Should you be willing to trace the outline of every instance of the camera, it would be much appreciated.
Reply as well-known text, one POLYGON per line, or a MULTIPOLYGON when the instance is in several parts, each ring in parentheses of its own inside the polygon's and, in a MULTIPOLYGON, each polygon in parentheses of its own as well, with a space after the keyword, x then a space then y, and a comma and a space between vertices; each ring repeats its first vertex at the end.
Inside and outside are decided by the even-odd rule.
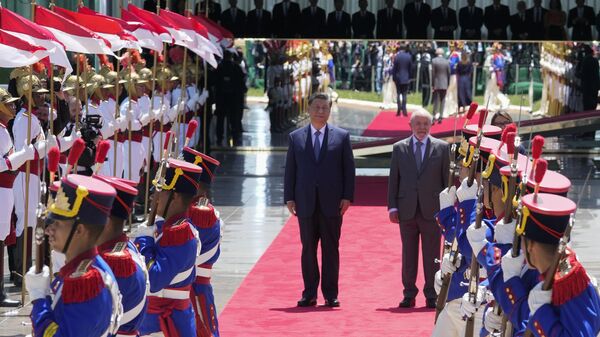
POLYGON ((80 130, 83 139, 89 147, 90 146, 94 147, 94 139, 96 139, 100 133, 100 129, 102 128, 101 115, 88 115, 83 119, 83 123, 80 130))

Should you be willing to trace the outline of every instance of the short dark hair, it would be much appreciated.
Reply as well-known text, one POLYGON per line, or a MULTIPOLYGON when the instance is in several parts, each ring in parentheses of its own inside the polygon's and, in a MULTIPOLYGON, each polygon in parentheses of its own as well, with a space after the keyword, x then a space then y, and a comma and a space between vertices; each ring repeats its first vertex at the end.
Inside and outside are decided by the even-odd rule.
POLYGON ((328 102, 329 106, 333 105, 332 104, 332 101, 330 96, 328 94, 320 92, 318 92, 313 94, 309 97, 308 103, 310 107, 310 104, 311 106, 313 102, 318 99, 325 100, 328 102))

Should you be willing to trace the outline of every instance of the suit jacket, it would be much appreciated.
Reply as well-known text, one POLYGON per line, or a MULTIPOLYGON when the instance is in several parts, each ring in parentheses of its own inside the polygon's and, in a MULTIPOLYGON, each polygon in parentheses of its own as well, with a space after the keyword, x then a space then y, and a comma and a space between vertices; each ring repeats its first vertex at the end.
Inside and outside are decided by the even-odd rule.
POLYGON ((459 24, 461 28, 460 39, 481 40, 481 29, 483 25, 483 10, 478 7, 474 7, 472 16, 467 5, 466 7, 461 8, 459 12, 459 24))
POLYGON ((319 159, 315 158, 313 149, 311 125, 290 132, 284 179, 284 202, 295 200, 297 217, 310 217, 314 214, 317 196, 322 213, 326 216, 339 216, 339 206, 342 199, 353 201, 354 197, 355 175, 355 167, 349 134, 346 130, 327 124, 322 144, 319 159))
POLYGON ((528 38, 531 40, 543 40, 545 36, 544 18, 548 10, 542 7, 541 8, 541 16, 537 22, 534 16, 534 7, 533 7, 526 10, 527 22, 530 24, 528 34, 528 38))
POLYGON ((484 23, 488 31, 488 40, 507 40, 507 32, 506 30, 509 24, 510 18, 509 10, 508 6, 504 5, 500 5, 498 9, 496 10, 493 5, 491 5, 485 8, 484 19, 484 23), (500 30, 499 32, 495 32, 495 30, 500 30))
POLYGON ((593 8, 589 6, 584 6, 583 13, 583 21, 580 22, 576 22, 577 17, 578 19, 577 6, 569 11, 567 25, 568 28, 573 28, 572 33, 572 40, 581 41, 588 41, 592 40, 592 32, 591 28, 595 23, 595 16, 593 8))
POLYGON ((457 24, 456 11, 448 7, 447 10, 446 17, 444 17, 443 12, 441 6, 436 8, 432 11, 431 18, 431 23, 434 30, 434 39, 447 39, 449 40, 454 39, 454 32, 458 26, 457 24), (452 30, 441 30, 442 27, 452 27, 452 30))
POLYGON ((299 4, 290 1, 287 13, 287 16, 284 16, 283 6, 282 2, 276 4, 273 8, 272 22, 273 26, 273 36, 280 38, 286 38, 297 37, 300 32, 300 18, 301 14, 299 4))
POLYGON ((246 22, 245 37, 252 37, 256 38, 260 37, 267 38, 271 36, 271 13, 263 9, 261 12, 261 16, 260 21, 257 15, 257 11, 258 10, 254 9, 249 12, 247 16, 246 22))
POLYGON ((372 12, 366 11, 364 16, 365 17, 361 16, 360 10, 352 15, 352 23, 353 39, 374 39, 374 32, 376 21, 375 16, 372 12))
POLYGON ((326 27, 326 15, 325 10, 320 7, 317 7, 314 16, 312 15, 310 5, 302 10, 301 17, 301 29, 303 38, 316 38, 324 35, 326 27))
MULTIPOLYGON (((218 3, 214 1, 210 1, 208 5, 209 14, 208 17, 213 21, 217 23, 220 21, 222 10, 220 3, 218 3)), ((205 16, 204 12, 205 14, 206 5, 205 1, 200 1, 202 2, 197 3, 195 9, 195 11, 196 15, 205 16)))
POLYGON ((418 203, 421 215, 428 220, 434 219, 434 215, 439 211, 439 194, 447 185, 449 165, 449 150, 446 142, 430 136, 428 144, 425 148, 425 155, 419 172, 417 171, 415 155, 413 151, 413 137, 412 136, 394 144, 393 148, 388 185, 388 209, 397 208, 400 221, 407 221, 415 218, 418 203))
POLYGON ((432 73, 432 84, 433 88, 437 90, 437 89, 444 90, 448 88, 449 81, 451 73, 450 69, 450 65, 449 60, 441 56, 436 56, 432 61, 432 69, 431 67, 432 73))
POLYGON ((512 40, 526 40, 530 39, 529 34, 531 23, 525 12, 522 19, 518 13, 511 16, 510 25, 512 36, 512 40))
POLYGON ((409 82, 413 64, 412 57, 409 53, 402 51, 397 53, 395 57, 393 62, 392 73, 393 79, 396 85, 403 84, 408 84, 409 82))
POLYGON ((351 20, 350 16, 346 11, 342 11, 341 19, 338 23, 336 15, 336 11, 328 13, 327 22, 327 37, 334 38, 342 38, 351 39, 351 20))
POLYGON ((406 36, 407 39, 427 39, 427 29, 429 25, 431 18, 431 7, 425 3, 421 3, 420 10, 417 16, 415 5, 414 2, 412 2, 405 5, 404 10, 404 21, 406 28, 407 33, 406 36))
POLYGON ((392 16, 391 20, 388 16, 387 9, 387 8, 379 10, 377 14, 377 24, 376 33, 377 39, 397 39, 402 38, 403 24, 402 13, 400 10, 393 8, 392 16))
POLYGON ((246 27, 246 13, 242 10, 237 7, 236 12, 235 21, 232 17, 231 8, 229 8, 222 12, 220 19, 220 24, 234 34, 235 37, 240 37, 244 36, 244 31, 246 27))

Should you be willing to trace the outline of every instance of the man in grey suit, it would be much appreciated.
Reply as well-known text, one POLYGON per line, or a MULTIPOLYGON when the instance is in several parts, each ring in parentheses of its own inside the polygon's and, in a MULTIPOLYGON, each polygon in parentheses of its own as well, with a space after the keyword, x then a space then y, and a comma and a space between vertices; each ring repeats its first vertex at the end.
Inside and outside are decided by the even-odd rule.
POLYGON ((443 50, 439 47, 436 51, 436 56, 432 61, 432 66, 433 110, 434 118, 440 123, 444 114, 444 109, 446 93, 449 83, 450 75, 451 75, 449 62, 443 55, 443 50))
POLYGON ((440 243, 441 233, 433 216, 439 211, 439 194, 447 185, 449 165, 449 148, 446 142, 435 138, 429 135, 432 122, 431 114, 423 110, 417 110, 412 113, 410 124, 413 134, 409 137, 394 144, 391 161, 388 191, 388 204, 389 218, 392 223, 399 223, 402 243, 402 278, 404 299, 400 302, 399 307, 408 308, 415 306, 415 298, 418 292, 416 284, 419 254, 418 249, 420 236, 423 259, 423 266, 425 281, 423 292, 426 298, 426 307, 435 308, 437 296, 434 287, 434 276, 439 267, 435 261, 440 255, 440 243))
POLYGON ((304 286, 302 297, 296 304, 300 307, 315 306, 317 301, 317 291, 320 277, 317 259, 317 247, 320 239, 322 254, 322 275, 321 290, 325 299, 325 306, 338 307, 339 243, 343 216, 353 199, 354 191, 355 167, 349 134, 346 130, 327 124, 332 103, 329 95, 317 93, 309 98, 308 110, 310 118, 310 124, 289 134, 289 145, 287 154, 284 181, 284 199, 290 213, 298 217, 302 247, 301 263, 304 286))

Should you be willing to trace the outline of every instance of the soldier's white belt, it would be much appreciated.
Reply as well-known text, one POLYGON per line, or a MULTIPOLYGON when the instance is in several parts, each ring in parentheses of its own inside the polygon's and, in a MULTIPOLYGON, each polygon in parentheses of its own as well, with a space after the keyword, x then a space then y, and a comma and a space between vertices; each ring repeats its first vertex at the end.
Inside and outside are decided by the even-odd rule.
POLYGON ((190 292, 189 288, 185 288, 180 290, 178 289, 163 289, 158 292, 148 294, 150 296, 158 297, 162 298, 175 299, 181 300, 190 298, 190 292))

